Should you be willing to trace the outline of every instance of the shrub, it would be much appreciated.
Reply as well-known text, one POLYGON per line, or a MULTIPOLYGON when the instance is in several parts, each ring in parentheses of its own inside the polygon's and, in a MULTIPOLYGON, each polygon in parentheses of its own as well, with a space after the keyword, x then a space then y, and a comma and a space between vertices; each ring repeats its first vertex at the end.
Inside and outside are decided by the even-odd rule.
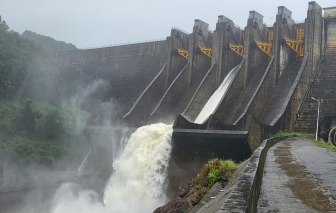
POLYGON ((231 160, 221 160, 217 158, 214 159, 210 160, 209 160, 201 169, 197 176, 197 182, 196 191, 194 194, 195 200, 194 198, 193 203, 194 205, 198 203, 202 198, 217 181, 221 175, 225 176, 227 179, 231 177, 232 172, 236 170, 238 166, 231 160))

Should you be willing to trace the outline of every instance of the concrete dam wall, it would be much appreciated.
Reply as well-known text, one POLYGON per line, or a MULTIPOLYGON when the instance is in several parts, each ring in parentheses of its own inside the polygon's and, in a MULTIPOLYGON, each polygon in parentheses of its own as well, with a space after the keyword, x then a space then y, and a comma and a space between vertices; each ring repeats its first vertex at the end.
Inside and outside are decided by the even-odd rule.
MULTIPOLYGON (((299 23, 292 20, 292 12, 283 6, 279 7, 273 26, 264 25, 262 14, 250 10, 246 27, 242 29, 235 25, 233 21, 222 15, 218 17, 215 31, 210 31, 206 22, 196 19, 191 33, 173 28, 167 40, 94 49, 62 52, 58 52, 57 56, 81 67, 85 75, 92 80, 101 78, 110 82, 111 88, 104 99, 112 98, 122 106, 114 123, 136 127, 157 122, 168 122, 173 123, 175 118, 173 138, 173 158, 178 166, 187 168, 197 158, 200 164, 214 157, 223 157, 226 151, 218 152, 217 147, 224 150, 220 145, 229 144, 226 148, 232 152, 232 158, 247 159, 253 151, 258 148, 263 140, 280 130, 295 129, 302 131, 312 132, 315 118, 312 112, 318 107, 309 97, 313 95, 323 97, 327 102, 323 109, 324 116, 334 116, 334 90, 328 77, 334 76, 332 71, 334 52, 334 34, 335 18, 331 9, 325 9, 330 16, 322 17, 322 8, 315 2, 309 2, 306 21, 299 23), (215 111, 202 124, 194 125, 195 120, 212 95, 219 87, 230 71, 237 65, 241 66, 226 92, 219 99, 215 111), (238 150, 245 150, 243 157, 238 150), (331 85, 326 88, 321 85, 331 85), (324 61, 320 62, 324 54, 324 61)), ((335 122, 329 122, 327 126, 335 122)))
MULTIPOLYGON (((84 167, 85 173, 65 173, 55 185, 46 185, 36 190, 42 191, 43 197, 49 197, 61 182, 77 181, 102 195, 112 170, 111 166, 114 157, 112 144, 125 140, 140 126, 160 122, 173 124, 172 149, 168 170, 169 189, 176 191, 183 182, 196 174, 201 166, 210 159, 219 158, 240 161, 250 158, 252 153, 256 151, 251 161, 263 166, 268 148, 278 139, 269 139, 270 144, 261 145, 262 141, 280 130, 291 130, 315 133, 318 103, 313 97, 320 101, 319 136, 324 138, 336 125, 336 89, 335 85, 336 37, 336 8, 324 8, 324 17, 321 8, 316 2, 309 2, 306 21, 299 23, 292 19, 292 12, 283 6, 279 7, 272 27, 264 24, 262 15, 255 11, 249 11, 246 27, 242 29, 227 17, 220 15, 214 31, 209 31, 208 24, 198 19, 195 20, 191 33, 175 28, 171 30, 171 34, 164 40, 91 49, 57 52, 57 56, 81 68, 88 83, 97 82, 108 86, 94 93, 96 99, 102 102, 112 102, 118 104, 115 116, 109 118, 113 127, 99 126, 87 126, 84 134, 94 140, 103 135, 87 156, 87 163, 84 167), (224 92, 215 101, 215 108, 203 122, 194 122, 233 69, 235 73, 224 92), (53 189, 46 195, 44 189, 53 189)), ((236 191, 239 196, 223 204, 222 211, 230 212, 235 208, 245 208, 247 202, 249 208, 255 209, 255 197, 240 194, 249 182, 251 194, 261 189, 259 183, 261 171, 255 170, 253 175, 249 175, 250 182, 242 181, 236 191)), ((36 188, 2 192, 0 203, 22 202, 10 197, 25 196, 36 188)))
POLYGON ((168 49, 168 40, 163 40, 161 41, 155 41, 151 42, 109 47, 93 49, 58 52, 56 57, 61 57, 73 64, 81 67, 85 76, 92 81, 99 79, 102 79, 108 82, 110 87, 108 93, 104 95, 101 99, 107 100, 111 98, 120 105, 118 115, 121 117, 128 112, 140 95, 155 78, 155 82, 151 86, 155 88, 155 92, 148 95, 152 99, 150 102, 155 101, 158 97, 156 96, 164 92, 166 77, 164 72, 161 72, 161 75, 157 76, 162 69, 166 69, 166 61, 168 49))

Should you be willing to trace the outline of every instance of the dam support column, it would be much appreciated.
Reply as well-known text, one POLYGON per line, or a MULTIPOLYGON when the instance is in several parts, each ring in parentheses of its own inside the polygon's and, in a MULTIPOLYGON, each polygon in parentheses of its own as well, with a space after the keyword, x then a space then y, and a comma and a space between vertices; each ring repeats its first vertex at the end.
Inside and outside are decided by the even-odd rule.
POLYGON ((216 29, 213 34, 212 39, 212 57, 211 64, 217 63, 214 68, 215 78, 215 82, 214 87, 217 88, 219 87, 221 83, 232 68, 239 64, 243 56, 241 56, 231 50, 229 46, 231 44, 236 45, 243 44, 243 31, 235 25, 233 21, 226 17, 222 15, 218 16, 218 21, 216 25, 216 29))
POLYGON ((202 77, 211 66, 211 55, 212 49, 209 55, 204 54, 201 49, 211 49, 211 39, 212 35, 208 28, 208 24, 198 19, 196 19, 194 23, 193 32, 189 38, 189 54, 188 59, 189 65, 186 71, 187 71, 188 88, 192 87, 197 79, 202 77))
POLYGON ((176 76, 182 69, 186 64, 188 61, 188 56, 189 34, 179 29, 173 28, 171 31, 171 35, 167 38, 169 47, 168 48, 167 72, 166 77, 165 86, 164 90, 166 90, 176 76))
POLYGON ((308 4, 307 18, 305 19, 304 30, 304 50, 308 55, 306 66, 304 70, 294 97, 292 100, 292 110, 290 116, 291 126, 298 131, 305 131, 309 125, 306 125, 308 120, 302 121, 305 119, 299 116, 302 115, 304 106, 311 106, 309 111, 304 113, 304 116, 315 117, 314 120, 316 120, 315 113, 311 111, 315 109, 316 103, 309 97, 324 98, 320 95, 314 94, 309 90, 312 90, 314 82, 316 78, 320 78, 322 74, 320 70, 322 66, 321 59, 323 52, 324 43, 323 26, 322 8, 315 2, 313 1, 308 4), (298 121, 299 125, 295 125, 298 121))
POLYGON ((244 52, 243 56, 245 59, 244 65, 242 67, 242 73, 244 73, 243 80, 243 86, 246 87, 249 82, 249 79, 255 74, 256 70, 268 61, 268 56, 259 49, 257 47, 255 44, 256 41, 262 41, 267 38, 267 26, 263 22, 263 16, 255 11, 250 11, 248 20, 244 32, 244 52))
POLYGON ((292 19, 292 12, 285 7, 281 5, 278 9, 278 13, 276 16, 276 21, 274 25, 274 33, 273 48, 273 52, 275 57, 273 65, 271 71, 273 75, 274 79, 274 86, 277 84, 278 80, 289 63, 291 59, 295 59, 296 55, 295 54, 288 45, 284 42, 284 38, 294 39, 295 34, 293 32, 293 28, 294 22, 292 19))
MULTIPOLYGON (((309 68, 309 72, 306 73, 310 75, 310 78, 316 68, 322 52, 322 30, 323 26, 322 7, 317 4, 317 3, 313 1, 309 3, 307 14, 307 18, 305 20, 304 47, 305 52, 309 53, 307 64, 307 68, 309 68)), ((305 82, 309 83, 309 81, 305 82)))

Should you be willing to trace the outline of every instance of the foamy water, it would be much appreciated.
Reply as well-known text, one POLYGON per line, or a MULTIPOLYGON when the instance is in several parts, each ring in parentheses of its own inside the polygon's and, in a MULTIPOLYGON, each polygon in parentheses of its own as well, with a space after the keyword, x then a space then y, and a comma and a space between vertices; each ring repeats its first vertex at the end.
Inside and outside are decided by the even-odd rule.
POLYGON ((224 80, 219 87, 212 95, 203 108, 199 114, 194 122, 194 123, 201 124, 205 122, 211 114, 213 114, 221 100, 224 95, 229 88, 229 86, 233 80, 237 73, 239 69, 237 67, 241 65, 238 65, 232 69, 225 78, 224 80))
POLYGON ((164 185, 167 174, 166 168, 167 169, 171 151, 171 145, 172 125, 158 124, 153 124, 153 125, 141 127, 134 133, 132 135, 122 155, 114 162, 113 167, 115 172, 111 178, 105 192, 104 202, 108 209, 112 210, 112 212, 126 213, 139 212, 150 212, 154 210, 164 202, 165 189, 164 185))
POLYGON ((145 213, 152 212, 158 207, 164 204, 165 198, 167 169, 170 157, 171 148, 172 125, 158 124, 151 125, 142 127, 133 133, 119 158, 114 161, 113 166, 114 172, 109 181, 105 190, 104 200, 104 204, 98 202, 98 196, 94 191, 82 189, 79 185, 68 183, 59 188, 54 197, 51 213, 139 213, 145 213))

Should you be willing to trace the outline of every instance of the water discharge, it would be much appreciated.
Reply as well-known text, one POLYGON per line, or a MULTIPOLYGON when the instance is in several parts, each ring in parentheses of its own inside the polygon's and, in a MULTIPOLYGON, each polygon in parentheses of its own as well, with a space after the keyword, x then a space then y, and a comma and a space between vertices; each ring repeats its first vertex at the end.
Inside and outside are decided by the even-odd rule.
POLYGON ((213 114, 217 107, 220 103, 223 97, 234 79, 236 75, 239 70, 240 65, 238 65, 232 69, 225 78, 224 80, 219 87, 212 95, 203 108, 199 114, 194 122, 194 123, 201 124, 205 122, 211 114, 213 114))
POLYGON ((49 212, 54 213, 66 212, 77 213, 81 212, 104 213, 143 213, 152 212, 165 202, 165 196, 167 169, 170 157, 172 146, 171 147, 172 126, 160 123, 141 127, 134 132, 130 138, 121 155, 114 161, 113 166, 114 172, 109 181, 105 190, 104 199, 105 206, 97 201, 98 196, 95 192, 86 190, 79 189, 79 186, 75 184, 67 184, 62 186, 55 195, 53 209, 49 212))
POLYGON ((122 155, 114 162, 113 167, 115 172, 111 178, 105 192, 104 202, 107 207, 114 210, 114 212, 148 212, 152 211, 164 201, 164 185, 166 177, 166 168, 167 170, 171 149, 171 144, 172 126, 163 124, 153 124, 153 125, 141 127, 132 135, 122 155))

